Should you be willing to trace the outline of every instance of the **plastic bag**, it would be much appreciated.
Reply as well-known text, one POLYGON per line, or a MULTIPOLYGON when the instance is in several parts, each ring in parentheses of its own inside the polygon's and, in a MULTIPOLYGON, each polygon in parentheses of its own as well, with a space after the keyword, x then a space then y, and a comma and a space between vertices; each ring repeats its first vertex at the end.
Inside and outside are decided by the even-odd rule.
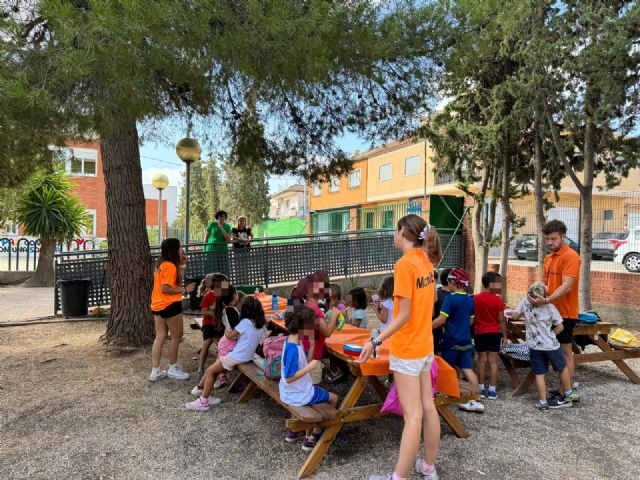
MULTIPOLYGON (((394 414, 399 416, 403 416, 403 411, 397 391, 396 383, 393 383, 390 388, 388 394, 382 407, 381 412, 394 414)), ((438 374, 438 363, 435 358, 434 358, 431 364, 431 368, 430 372, 431 376, 432 392, 435 397, 438 374)))

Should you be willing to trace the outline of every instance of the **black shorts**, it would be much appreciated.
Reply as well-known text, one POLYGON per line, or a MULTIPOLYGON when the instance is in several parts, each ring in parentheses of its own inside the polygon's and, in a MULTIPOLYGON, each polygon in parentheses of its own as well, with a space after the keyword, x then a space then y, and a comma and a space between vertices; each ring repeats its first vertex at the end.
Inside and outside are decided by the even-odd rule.
POLYGON ((474 336, 474 344, 476 352, 498 352, 500 351, 502 335, 501 333, 487 333, 485 334, 479 334, 474 336))
POLYGON ((220 331, 215 328, 215 326, 211 325, 203 325, 201 329, 202 330, 202 334, 203 340, 214 339, 219 339, 224 335, 224 331, 220 331))
POLYGON ((173 303, 164 309, 159 311, 152 311, 153 314, 165 319, 174 317, 182 313, 182 301, 178 301, 173 303))
POLYGON ((577 320, 575 319, 565 318, 567 319, 563 319, 563 329, 561 333, 555 336, 560 344, 569 344, 573 343, 573 331, 577 320))

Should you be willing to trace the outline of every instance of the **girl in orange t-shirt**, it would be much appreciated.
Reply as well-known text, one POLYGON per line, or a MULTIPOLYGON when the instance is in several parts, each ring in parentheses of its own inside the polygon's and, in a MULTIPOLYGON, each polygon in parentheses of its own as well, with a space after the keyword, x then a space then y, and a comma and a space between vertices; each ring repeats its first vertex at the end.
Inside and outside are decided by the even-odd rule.
POLYGON ((154 283, 151 298, 151 310, 154 316, 155 330, 155 338, 152 349, 152 370, 149 380, 154 381, 167 377, 178 380, 187 380, 190 376, 183 371, 177 363, 178 351, 183 333, 182 302, 183 293, 189 293, 195 289, 196 284, 190 284, 182 288, 182 276, 183 266, 186 265, 187 258, 177 238, 166 238, 161 245, 161 253, 154 275, 154 283), (168 331, 172 334, 169 349, 169 369, 166 373, 160 369, 162 350, 168 331))
POLYGON ((440 441, 440 425, 438 415, 433 399, 430 370, 433 359, 434 346, 431 322, 435 298, 434 267, 442 256, 439 237, 435 229, 428 225, 421 217, 412 214, 401 218, 394 233, 394 246, 403 251, 403 256, 396 262, 394 270, 394 310, 391 322, 384 331, 364 347, 359 362, 364 363, 384 340, 390 338, 390 369, 394 374, 394 379, 404 414, 404 426, 398 459, 392 479, 396 480, 408 477, 413 466, 426 478, 437 478, 435 463, 440 441), (424 435, 425 450, 423 459, 415 460, 422 431, 424 435))

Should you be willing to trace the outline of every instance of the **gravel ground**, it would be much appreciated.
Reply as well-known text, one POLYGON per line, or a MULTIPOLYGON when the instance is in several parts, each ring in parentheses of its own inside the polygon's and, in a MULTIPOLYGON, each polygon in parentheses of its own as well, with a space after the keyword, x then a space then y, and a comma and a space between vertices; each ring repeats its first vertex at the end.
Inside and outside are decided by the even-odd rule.
MULTIPOLYGON (((306 457, 299 445, 283 442, 285 411, 261 395, 243 406, 235 403, 236 396, 222 393, 223 403, 206 413, 186 412, 183 407, 193 382, 164 381, 149 383, 150 349, 118 354, 104 350, 97 341, 105 329, 102 321, 0 328, 0 350, 3 363, 0 373, 0 470, 4 479, 112 478, 123 479, 190 479, 207 477, 221 479, 293 479, 306 457)), ((577 367, 583 400, 574 408, 545 413, 535 410, 533 393, 517 398, 508 398, 506 374, 501 369, 498 402, 487 403, 485 415, 457 413, 472 435, 466 440, 457 439, 445 425, 438 465, 441 479, 637 479, 640 462, 640 411, 637 407, 640 386, 631 384, 611 362, 577 367)), ((402 420, 388 417, 346 426, 313 479, 365 479, 371 474, 391 471, 395 461, 402 428, 402 420)), ((195 354, 201 341, 200 332, 187 329, 181 351, 182 365, 191 372, 196 368, 195 354)), ((339 394, 347 390, 347 382, 337 386, 339 394)), ((631 365, 640 372, 640 361, 632 360, 631 365)))

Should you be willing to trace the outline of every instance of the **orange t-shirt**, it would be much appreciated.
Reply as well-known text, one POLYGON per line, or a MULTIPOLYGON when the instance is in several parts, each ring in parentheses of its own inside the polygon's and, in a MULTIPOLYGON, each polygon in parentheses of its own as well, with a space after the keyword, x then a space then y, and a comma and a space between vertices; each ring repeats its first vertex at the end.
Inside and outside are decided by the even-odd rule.
POLYGON ((390 340, 390 354, 399 359, 412 360, 426 357, 434 352, 434 344, 432 328, 432 316, 434 305, 434 268, 426 253, 420 248, 412 248, 404 253, 402 257, 396 262, 394 272, 394 318, 399 312, 398 298, 410 298, 412 302, 409 322, 393 335, 390 340))
POLYGON ((154 283, 151 298, 151 311, 160 311, 166 308, 176 302, 182 301, 182 293, 168 294, 162 293, 162 285, 165 284, 174 287, 179 287, 177 279, 177 269, 173 263, 165 261, 160 264, 154 273, 154 283))
POLYGON ((547 286, 549 296, 562 285, 562 277, 567 276, 576 278, 570 291, 553 302, 562 317, 572 319, 577 319, 579 311, 578 302, 579 283, 578 279, 581 261, 579 255, 567 245, 565 243, 559 250, 546 256, 544 261, 542 277, 547 286))

